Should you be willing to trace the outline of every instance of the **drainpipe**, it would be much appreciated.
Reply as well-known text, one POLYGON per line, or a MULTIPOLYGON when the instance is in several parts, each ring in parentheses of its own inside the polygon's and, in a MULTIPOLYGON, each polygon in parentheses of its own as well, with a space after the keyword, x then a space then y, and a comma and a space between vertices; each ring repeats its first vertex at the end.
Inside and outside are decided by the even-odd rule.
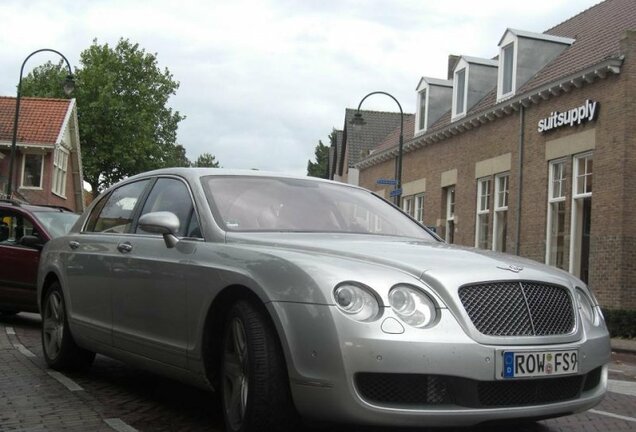
POLYGON ((520 256, 520 236, 521 228, 520 230, 521 216, 521 206, 522 188, 523 174, 522 170, 523 162, 524 140, 525 108, 521 103, 520 108, 520 117, 518 151, 517 181, 518 187, 516 203, 516 234, 515 255, 520 256))

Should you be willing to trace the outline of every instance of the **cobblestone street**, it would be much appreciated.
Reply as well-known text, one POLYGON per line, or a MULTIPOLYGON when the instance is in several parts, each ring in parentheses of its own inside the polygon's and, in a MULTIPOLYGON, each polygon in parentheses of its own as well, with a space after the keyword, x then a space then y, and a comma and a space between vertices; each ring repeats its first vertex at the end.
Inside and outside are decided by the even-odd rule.
MULTIPOLYGON (((0 318, 0 431, 117 431, 121 432, 220 431, 224 429, 218 401, 214 394, 139 370, 99 355, 93 366, 85 372, 63 375, 46 368, 41 352, 38 314, 20 314, 14 318, 0 318)), ((593 410, 585 413, 556 419, 513 426, 517 432, 595 431, 636 431, 636 357, 629 354, 615 354, 610 369, 610 391, 604 401, 593 410)), ((356 431, 376 431, 377 429, 350 427, 332 427, 321 429, 333 432, 356 431)), ((501 432, 511 430, 509 426, 482 427, 462 430, 487 431, 493 430, 501 432)))

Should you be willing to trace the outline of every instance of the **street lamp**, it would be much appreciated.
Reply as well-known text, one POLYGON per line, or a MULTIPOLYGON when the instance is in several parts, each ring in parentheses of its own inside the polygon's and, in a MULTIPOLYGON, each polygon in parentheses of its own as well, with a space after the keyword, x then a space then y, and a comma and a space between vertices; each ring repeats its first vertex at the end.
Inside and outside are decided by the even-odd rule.
POLYGON ((68 70, 68 75, 63 84, 63 90, 68 97, 73 91, 75 86, 71 67, 69 62, 66 57, 56 50, 46 48, 37 50, 28 55, 23 62, 21 67, 18 87, 17 91, 15 115, 14 122, 10 157, 9 164, 9 173, 7 189, 7 195, 11 198, 13 191, 13 180, 14 166, 16 154, 17 138, 18 125, 20 105, 21 95, 21 86, 24 67, 27 61, 35 54, 46 51, 55 53, 62 57, 66 63, 68 70))
POLYGON ((393 99, 398 105, 400 112, 400 131, 398 149, 398 155, 396 160, 395 175, 395 180, 396 180, 394 200, 396 206, 400 207, 402 166, 403 146, 403 130, 404 116, 402 108, 397 99, 389 93, 381 91, 376 91, 370 93, 363 97, 359 104, 356 112, 350 123, 355 126, 355 125, 360 126, 366 124, 361 112, 360 113, 360 108, 365 99, 366 99, 370 96, 377 94, 383 94, 393 99))

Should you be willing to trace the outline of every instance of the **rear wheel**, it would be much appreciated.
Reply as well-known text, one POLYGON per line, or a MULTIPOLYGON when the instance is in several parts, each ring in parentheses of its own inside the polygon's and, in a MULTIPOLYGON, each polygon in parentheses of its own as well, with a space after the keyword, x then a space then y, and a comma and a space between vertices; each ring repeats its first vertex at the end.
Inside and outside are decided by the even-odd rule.
POLYGON ((234 432, 266 431, 292 431, 298 424, 298 417, 291 399, 288 377, 284 359, 278 338, 269 320, 260 309, 246 301, 239 301, 230 308, 225 324, 221 369, 222 381, 221 385, 223 408, 226 430, 234 432))
POLYGON ((42 324, 42 341, 44 356, 49 367, 58 370, 76 370, 85 368, 91 365, 96 354, 77 346, 70 331, 64 300, 63 294, 59 283, 55 282, 50 286, 45 295, 43 303, 42 324))

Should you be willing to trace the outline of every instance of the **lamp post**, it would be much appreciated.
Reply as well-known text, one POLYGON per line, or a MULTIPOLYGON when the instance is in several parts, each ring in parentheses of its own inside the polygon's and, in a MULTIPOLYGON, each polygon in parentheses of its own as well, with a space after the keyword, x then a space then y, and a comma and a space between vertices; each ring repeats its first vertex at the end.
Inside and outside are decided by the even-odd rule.
POLYGON ((28 55, 23 62, 21 67, 17 92, 15 113, 11 149, 9 164, 9 174, 7 188, 7 195, 11 198, 13 191, 13 185, 14 167, 16 154, 18 125, 21 95, 21 87, 23 71, 26 63, 32 56, 38 53, 47 51, 58 54, 66 63, 68 70, 68 75, 63 85, 64 91, 66 95, 70 95, 74 89, 74 80, 71 67, 69 61, 64 55, 57 51, 52 49, 44 48, 35 51, 28 55))
POLYGON ((404 116, 402 108, 397 99, 389 93, 381 91, 376 91, 370 93, 363 97, 359 104, 353 119, 351 120, 351 124, 356 125, 363 125, 366 123, 362 116, 360 109, 363 102, 370 96, 377 94, 383 94, 393 99, 398 105, 400 112, 400 131, 398 149, 398 155, 396 160, 395 173, 395 178, 396 182, 394 200, 396 206, 400 207, 401 203, 401 186, 403 145, 403 130, 404 116))

